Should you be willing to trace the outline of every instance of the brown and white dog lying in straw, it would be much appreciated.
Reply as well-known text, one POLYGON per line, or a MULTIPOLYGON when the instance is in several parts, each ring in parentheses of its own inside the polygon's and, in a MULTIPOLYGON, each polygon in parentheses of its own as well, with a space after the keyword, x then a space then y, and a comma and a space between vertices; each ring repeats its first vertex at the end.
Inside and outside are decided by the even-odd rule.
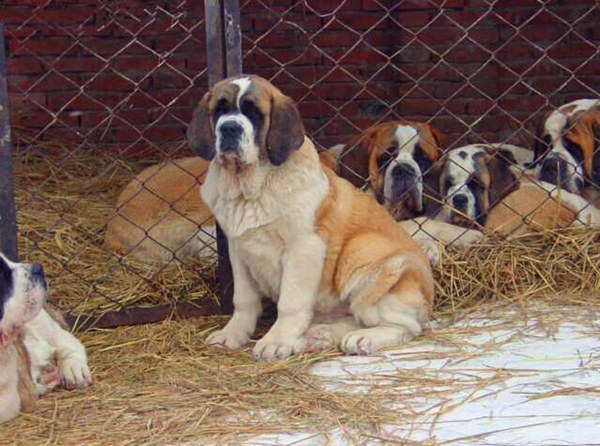
POLYGON ((207 342, 237 349, 248 342, 261 312, 261 295, 277 302, 278 318, 265 336, 256 343, 252 353, 256 359, 268 361, 282 359, 299 352, 337 346, 349 354, 369 354, 382 348, 404 344, 420 333, 430 313, 434 289, 433 277, 426 257, 417 244, 396 223, 382 206, 322 165, 314 145, 306 135, 299 113, 293 101, 265 79, 255 76, 241 76, 220 81, 204 96, 194 112, 188 131, 188 139, 193 149, 201 156, 212 161, 201 191, 202 196, 227 236, 234 280, 234 314, 225 327, 209 336, 207 342))
POLYGON ((428 124, 404 120, 396 120, 379 124, 352 138, 345 144, 341 144, 319 154, 322 162, 333 169, 342 177, 348 180, 358 188, 365 189, 385 207, 399 223, 424 249, 434 265, 439 258, 438 241, 456 247, 470 246, 484 236, 480 231, 468 230, 432 219, 440 210, 442 201, 439 191, 439 178, 441 174, 443 147, 443 136, 434 128, 428 124))
POLYGON ((146 168, 131 181, 119 195, 113 216, 108 223, 105 238, 105 248, 124 256, 132 256, 142 259, 157 262, 168 262, 174 257, 181 260, 189 257, 216 258, 215 224, 211 212, 199 196, 198 189, 204 180, 208 167, 208 162, 198 156, 171 160, 146 168))
POLYGON ((20 410, 27 411, 34 411, 37 398, 61 384, 66 388, 84 387, 92 384, 92 379, 83 345, 68 331, 61 316, 45 304, 47 288, 42 267, 38 264, 29 265, 11 262, 0 253, 0 423, 8 421, 17 416, 20 410))
POLYGON ((440 188, 444 198, 444 207, 439 216, 443 221, 467 227, 477 226, 486 228, 504 236, 512 236, 538 230, 584 225, 600 225, 600 212, 581 196, 562 190, 551 184, 536 179, 526 173, 516 160, 515 154, 527 150, 515 146, 504 144, 485 145, 475 144, 454 149, 447 153, 443 172, 440 178, 440 188))
POLYGON ((533 146, 535 154, 534 176, 539 179, 548 183, 560 185, 563 189, 576 194, 582 195, 600 207, 600 99, 581 99, 566 104, 547 114, 543 121, 533 146))

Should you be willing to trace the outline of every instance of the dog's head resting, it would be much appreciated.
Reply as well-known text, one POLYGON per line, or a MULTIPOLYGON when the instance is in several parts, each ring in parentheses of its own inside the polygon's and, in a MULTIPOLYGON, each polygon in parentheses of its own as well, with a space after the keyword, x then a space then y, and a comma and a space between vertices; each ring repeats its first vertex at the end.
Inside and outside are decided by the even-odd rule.
POLYGON ((500 146, 492 148, 484 145, 475 144, 457 148, 450 151, 446 154, 444 166, 440 179, 440 189, 444 202, 441 214, 445 222, 467 227, 479 225, 484 226, 488 211, 507 195, 519 187, 518 179, 509 167, 517 163, 511 151, 500 146))
POLYGON ((292 100, 283 94, 267 80, 253 75, 243 75, 222 80, 206 93, 195 110, 187 132, 187 138, 192 149, 200 156, 209 160, 213 160, 227 168, 238 168, 263 162, 269 162, 275 166, 283 165, 292 151, 300 148, 304 141, 305 131, 297 108, 292 100))
POLYGON ((0 348, 6 343, 12 341, 14 337, 24 325, 36 316, 42 310, 47 294, 47 287, 42 266, 38 264, 32 264, 12 263, 4 255, 0 254, 0 348))
POLYGON ((600 156, 598 152, 598 139, 600 135, 600 100, 582 99, 564 105, 546 115, 534 141, 533 148, 535 155, 534 165, 536 178, 549 183, 559 185, 567 191, 580 195, 587 182, 593 182, 600 185, 600 156))
POLYGON ((337 163, 338 174, 360 188, 365 188, 398 220, 414 217, 425 214, 432 214, 438 203, 438 186, 440 170, 439 161, 442 153, 443 137, 429 124, 399 120, 382 123, 371 128, 352 139, 347 143, 338 158, 337 163))

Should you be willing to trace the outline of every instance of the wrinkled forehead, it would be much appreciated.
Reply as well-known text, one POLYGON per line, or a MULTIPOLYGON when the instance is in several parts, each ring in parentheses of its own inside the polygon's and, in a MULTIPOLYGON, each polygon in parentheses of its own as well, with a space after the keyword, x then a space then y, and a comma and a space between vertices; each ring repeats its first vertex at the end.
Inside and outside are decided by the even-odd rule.
POLYGON ((451 175, 452 180, 456 184, 462 182, 466 182, 472 174, 481 169, 482 163, 478 161, 486 154, 485 149, 480 146, 467 146, 450 151, 447 155, 445 167, 446 173, 451 175))
POLYGON ((242 76, 231 79, 226 79, 216 84, 213 88, 213 94, 211 100, 211 107, 215 107, 218 103, 226 103, 239 109, 242 101, 249 100, 253 102, 258 106, 267 106, 270 98, 271 89, 268 83, 261 78, 252 76, 242 76))

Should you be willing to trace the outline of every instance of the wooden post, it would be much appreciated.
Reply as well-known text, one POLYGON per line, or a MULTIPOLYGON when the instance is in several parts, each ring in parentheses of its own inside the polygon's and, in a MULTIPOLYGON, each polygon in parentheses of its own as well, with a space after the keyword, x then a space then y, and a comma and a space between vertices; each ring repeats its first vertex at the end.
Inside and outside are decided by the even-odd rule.
MULTIPOLYGON (((205 6, 206 34, 206 48, 209 82, 209 88, 220 80, 230 76, 242 74, 241 37, 239 0, 204 0, 205 6)), ((217 225, 218 274, 220 305, 221 314, 229 314, 233 312, 233 276, 229 256, 227 239, 219 225, 217 225)))
POLYGON ((0 248, 4 254, 12 261, 18 261, 17 234, 14 189, 14 183, 12 159, 12 148, 11 139, 9 106, 6 76, 6 60, 4 34, 4 25, 0 22, 0 248))

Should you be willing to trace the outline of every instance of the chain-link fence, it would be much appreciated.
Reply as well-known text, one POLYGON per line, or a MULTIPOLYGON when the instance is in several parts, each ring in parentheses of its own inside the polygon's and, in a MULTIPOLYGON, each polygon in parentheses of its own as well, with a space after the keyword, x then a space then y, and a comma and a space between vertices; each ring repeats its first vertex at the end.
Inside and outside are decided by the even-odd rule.
MULTIPOLYGON (((503 226, 504 234, 556 219, 557 211, 546 213, 546 204, 567 191, 586 201, 568 204, 571 215, 586 208, 585 219, 593 219, 600 172, 597 111, 593 103, 558 113, 559 132, 539 131, 548 111, 577 99, 599 99, 600 72, 599 34, 600 5, 595 1, 426 1, 329 0, 297 1, 250 0, 238 2, 154 1, 24 2, 8 0, 3 13, 8 49, 8 75, 21 258, 41 260, 49 271, 54 300, 71 314, 108 315, 106 324, 152 320, 167 314, 175 303, 198 313, 216 311, 215 224, 207 210, 193 199, 206 164, 181 159, 191 155, 183 137, 194 106, 208 86, 209 75, 235 74, 240 61, 244 72, 262 75, 297 102, 307 130, 322 151, 337 145, 327 162, 348 180, 369 192, 399 219, 418 217, 468 227, 503 226), (241 28, 241 60, 234 33, 238 15, 241 28), (540 179, 561 186, 525 188, 540 179), (518 186, 524 195, 510 196, 518 186), (500 148, 490 143, 513 144, 500 148)), ((574 220, 561 215, 567 226, 574 220)))
POLYGON ((156 320, 168 316, 174 308, 190 313, 211 313, 216 311, 214 288, 216 256, 215 227, 210 213, 198 200, 197 186, 202 180, 206 165, 193 162, 184 135, 194 102, 207 85, 204 8, 197 2, 50 1, 34 2, 7 1, 1 14, 6 27, 7 73, 9 90, 20 258, 43 263, 50 283, 52 301, 72 317, 87 315, 86 321, 109 325, 156 320))

